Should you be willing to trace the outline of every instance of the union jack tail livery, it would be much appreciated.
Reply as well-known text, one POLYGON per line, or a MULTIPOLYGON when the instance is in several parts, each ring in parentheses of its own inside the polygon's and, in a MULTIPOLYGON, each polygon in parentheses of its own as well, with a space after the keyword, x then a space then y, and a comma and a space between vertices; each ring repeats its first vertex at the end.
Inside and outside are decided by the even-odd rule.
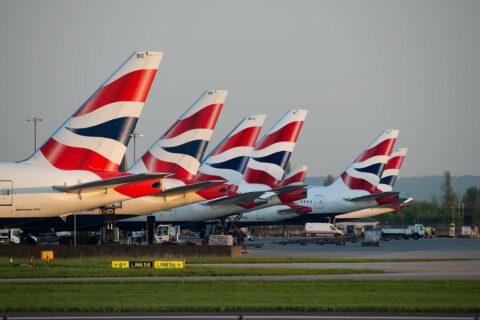
POLYGON ((35 152, 32 157, 24 162, 29 163, 50 165, 62 170, 77 170, 117 172, 126 151, 129 140, 144 106, 147 97, 163 55, 161 52, 142 51, 133 53, 87 100, 72 116, 65 121, 40 149, 35 152))
POLYGON ((402 166, 408 150, 408 148, 399 148, 392 152, 383 172, 379 185, 376 187, 382 192, 387 192, 392 191, 397 177, 402 166))
POLYGON ((242 177, 254 147, 264 123, 267 115, 261 114, 259 115, 252 115, 245 118, 213 149, 203 162, 199 170, 197 181, 222 180, 227 180, 231 182, 240 181, 242 177))
POLYGON ((251 184, 263 184, 273 188, 277 187, 285 174, 285 169, 295 145, 307 114, 307 110, 293 109, 286 113, 257 144, 253 151, 244 174, 245 181, 251 184))
POLYGON ((380 180, 380 176, 382 173, 398 136, 399 130, 386 130, 376 138, 358 158, 345 170, 335 182, 334 185, 342 184, 352 190, 364 190, 371 194, 375 192, 377 186, 380 180))
POLYGON ((207 91, 195 101, 192 105, 167 131, 161 138, 154 143, 142 158, 135 163, 130 172, 172 173, 175 178, 183 180, 193 180, 197 173, 200 163, 211 137, 221 111, 227 96, 227 91, 219 90, 214 91, 207 91))
POLYGON ((308 169, 308 165, 300 165, 302 166, 297 166, 292 169, 285 177, 285 178, 281 181, 280 186, 285 186, 289 185, 293 183, 303 183, 305 180, 306 174, 308 169))

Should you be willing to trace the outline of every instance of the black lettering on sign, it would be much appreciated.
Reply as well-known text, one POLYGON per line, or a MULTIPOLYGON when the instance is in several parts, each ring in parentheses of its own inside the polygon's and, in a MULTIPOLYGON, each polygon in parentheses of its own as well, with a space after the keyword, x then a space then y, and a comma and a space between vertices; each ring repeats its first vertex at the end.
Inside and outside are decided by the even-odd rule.
POLYGON ((145 54, 143 53, 137 53, 137 58, 142 58, 142 60, 145 56, 145 54))
POLYGON ((153 266, 153 262, 151 261, 130 261, 130 268, 152 268, 153 266))

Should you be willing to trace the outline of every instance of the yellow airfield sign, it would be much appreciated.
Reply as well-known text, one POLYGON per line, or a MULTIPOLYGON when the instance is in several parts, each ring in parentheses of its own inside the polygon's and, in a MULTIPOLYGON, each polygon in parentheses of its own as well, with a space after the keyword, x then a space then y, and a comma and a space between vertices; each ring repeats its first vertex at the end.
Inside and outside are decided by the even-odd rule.
POLYGON ((185 260, 157 260, 159 261, 154 261, 154 268, 157 269, 181 269, 185 268, 185 260))
POLYGON ((147 268, 162 269, 183 269, 186 265, 185 260, 166 260, 144 261, 132 261, 116 260, 112 262, 112 268, 122 269, 126 269, 130 268, 135 269, 147 268))
POLYGON ((112 268, 120 268, 124 269, 129 268, 129 261, 112 261, 112 268))

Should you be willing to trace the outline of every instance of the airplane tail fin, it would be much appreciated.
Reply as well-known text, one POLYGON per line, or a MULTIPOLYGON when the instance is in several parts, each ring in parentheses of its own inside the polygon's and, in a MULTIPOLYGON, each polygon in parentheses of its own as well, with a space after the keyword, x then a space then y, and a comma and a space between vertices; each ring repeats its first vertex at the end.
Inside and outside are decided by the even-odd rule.
POLYGON ((262 114, 258 115, 252 115, 244 118, 210 153, 205 159, 199 169, 197 181, 220 180, 237 181, 241 179, 244 172, 253 149, 265 121, 267 115, 262 114))
POLYGON ((279 186, 285 186, 289 185, 293 183, 303 183, 305 180, 306 174, 308 169, 308 165, 300 165, 302 166, 297 166, 292 169, 284 178, 281 182, 279 186))
POLYGON ((164 135, 153 144, 150 148, 134 165, 130 171, 133 172, 172 173, 172 177, 184 180, 191 180, 195 178, 202 158, 209 142, 227 96, 228 92, 223 90, 215 90, 213 91, 208 91, 201 95, 177 121, 168 129, 164 135))
POLYGON ((47 141, 47 142, 24 162, 50 165, 62 170, 114 171, 118 171, 122 160, 125 154, 130 137, 133 132, 146 100, 163 55, 162 52, 140 51, 134 53, 93 93, 71 117, 67 119, 47 141))
POLYGON ((371 194, 375 191, 380 180, 380 176, 382 173, 398 136, 399 130, 393 130, 389 129, 382 132, 360 155, 340 176, 334 183, 334 185, 342 184, 352 190, 364 190, 371 194))
POLYGON ((392 191, 397 177, 405 159, 408 149, 409 148, 401 148, 394 150, 391 154, 382 174, 380 181, 377 187, 381 192, 387 192, 392 191))
POLYGON ((244 179, 247 183, 264 184, 272 188, 278 186, 284 175, 286 167, 297 140, 307 114, 307 110, 298 109, 294 109, 287 112, 256 145, 253 151, 244 174, 244 179))

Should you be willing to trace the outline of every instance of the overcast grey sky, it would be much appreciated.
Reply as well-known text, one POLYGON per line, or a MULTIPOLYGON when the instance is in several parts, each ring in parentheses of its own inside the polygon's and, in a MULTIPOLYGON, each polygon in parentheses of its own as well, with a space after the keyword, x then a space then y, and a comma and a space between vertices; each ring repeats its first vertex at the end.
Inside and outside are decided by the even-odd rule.
MULTIPOLYGON (((309 175, 339 174, 376 135, 385 128, 401 129, 397 147, 409 147, 409 153, 401 176, 441 174, 447 168, 455 175, 480 174, 480 1, 257 1, 38 1, 0 0, 0 88, 1 106, 0 131, 1 161, 14 161, 29 157, 33 148, 33 127, 25 120, 36 115, 46 119, 39 126, 38 141, 40 145, 106 78, 131 52, 140 49, 165 51, 165 55, 137 129, 146 136, 137 141, 137 154, 143 153, 163 132, 205 89, 227 89, 230 93, 212 142, 216 144, 244 115, 268 112, 267 127, 271 126, 286 110, 295 107, 309 108, 309 114, 292 159, 295 164, 309 164, 309 175)), ((130 143, 129 160, 133 157, 130 143)))

